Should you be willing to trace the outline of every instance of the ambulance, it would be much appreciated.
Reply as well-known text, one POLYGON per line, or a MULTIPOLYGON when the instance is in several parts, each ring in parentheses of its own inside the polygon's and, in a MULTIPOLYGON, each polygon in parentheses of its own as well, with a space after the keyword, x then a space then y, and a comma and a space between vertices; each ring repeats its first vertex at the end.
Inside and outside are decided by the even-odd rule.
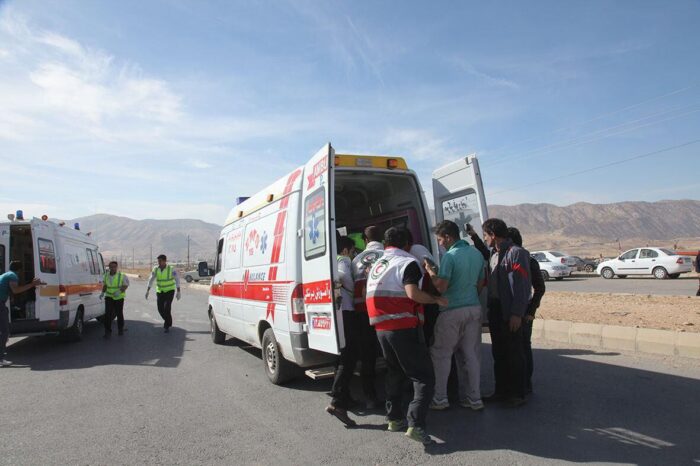
POLYGON ((44 284, 15 296, 10 295, 10 336, 52 334, 59 333, 73 340, 81 340, 84 322, 104 315, 104 303, 100 298, 105 270, 103 259, 93 238, 79 230, 78 223, 72 228, 48 220, 46 216, 25 221, 21 210, 7 216, 10 221, 0 223, 0 273, 8 272, 10 261, 20 261, 23 267, 18 273, 20 285, 28 283, 36 276, 44 284))
MULTIPOLYGON (((303 368, 319 367, 333 362, 345 344, 342 315, 336 302, 334 285, 337 281, 337 258, 336 231, 353 236, 363 231, 366 226, 375 225, 384 230, 392 226, 403 226, 411 231, 415 242, 423 244, 438 258, 438 246, 433 234, 430 210, 416 173, 409 169, 404 159, 398 157, 337 154, 329 143, 306 163, 251 197, 239 199, 240 203, 231 210, 218 241, 215 271, 211 284, 208 311, 212 341, 221 345, 228 335, 262 349, 264 371, 272 383, 281 384, 293 378, 303 368)), ((479 231, 479 226, 488 215, 476 156, 466 156, 433 172, 435 220, 451 219, 461 226, 470 222, 479 231)))

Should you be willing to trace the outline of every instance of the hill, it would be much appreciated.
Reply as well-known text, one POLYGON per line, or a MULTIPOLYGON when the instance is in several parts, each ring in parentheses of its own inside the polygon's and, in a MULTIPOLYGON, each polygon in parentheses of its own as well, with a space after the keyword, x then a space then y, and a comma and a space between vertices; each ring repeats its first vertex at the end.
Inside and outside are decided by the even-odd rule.
POLYGON ((594 204, 582 202, 563 207, 550 204, 523 204, 514 206, 494 205, 489 207, 489 216, 501 218, 509 224, 519 228, 525 239, 525 246, 531 250, 548 248, 565 249, 568 253, 594 256, 615 254, 621 249, 649 245, 675 247, 700 248, 700 200, 667 200, 655 202, 626 202, 607 204, 594 204))
POLYGON ((190 236, 190 257, 193 262, 200 259, 210 261, 215 257, 216 242, 221 230, 221 226, 194 219, 160 220, 138 220, 106 214, 97 214, 72 220, 68 224, 79 222, 83 231, 90 231, 98 243, 105 259, 122 257, 124 262, 130 266, 133 255, 136 262, 149 260, 152 249, 153 258, 162 253, 166 254, 173 262, 187 260, 187 237, 190 236))

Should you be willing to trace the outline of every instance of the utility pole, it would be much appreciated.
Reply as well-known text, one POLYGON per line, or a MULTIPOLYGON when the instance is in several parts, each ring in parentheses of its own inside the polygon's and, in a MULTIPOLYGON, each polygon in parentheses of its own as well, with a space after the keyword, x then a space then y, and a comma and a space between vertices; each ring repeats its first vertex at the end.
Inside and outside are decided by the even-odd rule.
POLYGON ((136 269, 135 268, 135 248, 132 247, 132 270, 136 269))
POLYGON ((153 251, 152 244, 150 244, 150 250, 149 263, 149 267, 150 269, 153 265, 152 257, 153 255, 153 251))
POLYGON ((190 268, 190 236, 188 233, 187 238, 187 270, 191 269, 190 268))

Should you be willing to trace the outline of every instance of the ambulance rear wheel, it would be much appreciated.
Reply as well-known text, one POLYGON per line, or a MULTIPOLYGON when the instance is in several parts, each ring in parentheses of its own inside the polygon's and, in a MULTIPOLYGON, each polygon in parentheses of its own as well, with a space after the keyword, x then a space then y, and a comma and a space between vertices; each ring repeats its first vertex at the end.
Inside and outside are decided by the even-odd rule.
POLYGON ((81 341, 82 339, 84 327, 83 314, 83 309, 79 308, 76 315, 73 325, 67 330, 63 334, 66 339, 70 341, 81 341))
POLYGON ((210 310, 209 314, 210 320, 210 326, 211 336, 213 343, 218 344, 223 344, 226 338, 226 334, 220 330, 216 322, 213 311, 210 310))
POLYGON ((262 358, 265 371, 270 381, 276 385, 281 385, 293 379, 295 374, 294 365, 285 359, 280 351, 279 345, 276 340, 273 329, 269 328, 263 333, 262 344, 262 358))

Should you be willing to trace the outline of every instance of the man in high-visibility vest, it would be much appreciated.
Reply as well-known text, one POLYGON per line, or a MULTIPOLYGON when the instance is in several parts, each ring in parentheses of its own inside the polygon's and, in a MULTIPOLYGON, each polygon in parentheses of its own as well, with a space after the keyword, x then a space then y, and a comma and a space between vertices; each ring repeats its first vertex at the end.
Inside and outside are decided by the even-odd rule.
POLYGON ((181 295, 179 277, 176 270, 171 266, 167 264, 167 257, 162 254, 157 257, 158 265, 153 270, 149 280, 145 298, 148 299, 149 293, 154 280, 156 283, 157 305, 159 313, 164 321, 164 329, 165 333, 169 333, 169 328, 172 327, 172 317, 171 310, 173 298, 180 300, 181 295))
POLYGON ((104 274, 102 293, 100 297, 105 299, 105 317, 104 315, 105 338, 110 338, 112 333, 112 322, 116 316, 117 321, 118 335, 123 335, 124 331, 124 316, 123 312, 125 293, 129 285, 128 277, 122 273, 118 271, 118 263, 115 261, 111 261, 108 266, 110 271, 104 274))
POLYGON ((373 266, 369 273, 367 285, 367 305, 370 324, 375 327, 387 366, 386 385, 388 430, 394 432, 402 431, 408 424, 407 437, 424 444, 431 444, 432 440, 425 430, 426 415, 433 395, 435 378, 431 361, 422 328, 423 316, 422 304, 437 304, 447 307, 448 299, 431 295, 420 289, 422 275, 418 260, 407 251, 410 247, 405 229, 391 227, 384 233, 385 253, 373 266), (403 414, 402 407, 403 381, 408 378, 413 382, 414 394, 408 408, 407 416, 403 414))

